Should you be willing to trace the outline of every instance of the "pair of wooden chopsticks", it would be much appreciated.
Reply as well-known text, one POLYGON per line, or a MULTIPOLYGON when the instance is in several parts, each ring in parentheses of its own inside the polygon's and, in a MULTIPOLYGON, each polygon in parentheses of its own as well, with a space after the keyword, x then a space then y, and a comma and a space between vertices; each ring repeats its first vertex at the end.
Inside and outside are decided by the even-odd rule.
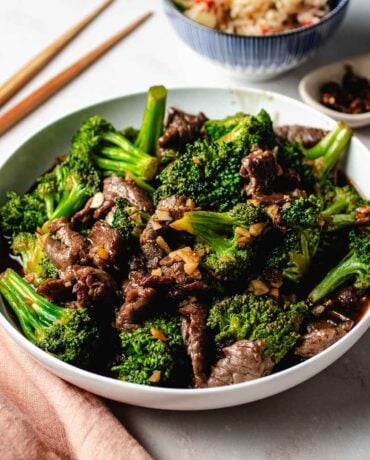
MULTIPOLYGON (((119 31, 94 49, 59 73, 33 92, 19 103, 0 116, 0 136, 34 110, 87 68, 116 44, 132 32, 149 18, 153 14, 149 12, 134 21, 130 24, 119 31)), ((0 107, 4 104, 33 78, 38 73, 74 38, 104 10, 114 1, 112 0, 104 0, 102 4, 77 24, 72 27, 45 49, 36 56, 0 87, 0 107)))

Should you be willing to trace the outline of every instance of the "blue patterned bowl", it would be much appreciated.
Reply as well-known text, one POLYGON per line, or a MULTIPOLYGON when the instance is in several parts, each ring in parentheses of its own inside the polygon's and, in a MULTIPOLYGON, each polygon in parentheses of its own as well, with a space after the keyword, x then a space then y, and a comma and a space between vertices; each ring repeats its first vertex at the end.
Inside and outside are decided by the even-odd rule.
POLYGON ((250 80, 258 80, 271 78, 300 65, 313 55, 336 31, 343 20, 350 0, 332 0, 332 10, 321 20, 315 24, 286 32, 262 36, 244 36, 224 33, 202 25, 188 18, 177 9, 172 0, 164 0, 165 10, 173 27, 186 44, 205 57, 238 75, 250 80))

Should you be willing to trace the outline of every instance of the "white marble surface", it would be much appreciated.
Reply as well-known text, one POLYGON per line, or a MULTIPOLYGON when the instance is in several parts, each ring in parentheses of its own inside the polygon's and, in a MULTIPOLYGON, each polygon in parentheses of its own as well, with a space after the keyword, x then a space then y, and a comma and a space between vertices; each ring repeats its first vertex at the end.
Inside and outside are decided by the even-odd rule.
MULTIPOLYGON (((370 331, 340 360, 318 376, 294 389, 266 400, 236 408, 202 413, 187 413, 156 411, 110 403, 113 410, 155 458, 184 460, 197 459, 304 460, 308 459, 343 460, 370 458, 370 331)), ((113 5, 50 64, 44 71, 9 103, 8 107, 139 14, 150 8, 156 12, 155 16, 137 32, 124 41, 76 80, 0 139, 0 164, 20 144, 41 127, 73 110, 104 99, 145 89, 152 84, 163 83, 169 87, 188 86, 220 86, 245 85, 244 81, 234 81, 186 47, 173 32, 161 10, 161 0, 116 0, 113 5)), ((0 0, 0 81, 4 80, 29 58, 97 4, 100 0, 0 0)), ((306 72, 328 62, 370 51, 370 12, 368 0, 351 0, 348 14, 344 24, 330 43, 314 58, 302 67, 271 82, 255 83, 248 86, 278 91, 298 99, 297 83, 306 72)), ((355 132, 370 148, 370 127, 355 132)))

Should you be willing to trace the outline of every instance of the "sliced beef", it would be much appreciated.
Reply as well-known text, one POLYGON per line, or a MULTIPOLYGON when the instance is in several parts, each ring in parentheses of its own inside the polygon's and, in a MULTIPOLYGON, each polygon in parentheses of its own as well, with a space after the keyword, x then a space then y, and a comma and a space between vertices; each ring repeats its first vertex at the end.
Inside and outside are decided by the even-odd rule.
POLYGON ((273 359, 264 356, 265 345, 262 341, 258 341, 241 340, 223 349, 225 357, 220 359, 212 369, 208 382, 208 386, 212 387, 235 384, 257 379, 270 374, 274 365, 273 359))
POLYGON ((81 234, 71 229, 71 226, 67 219, 63 217, 50 223, 49 228, 50 234, 47 238, 45 244, 45 249, 52 263, 59 269, 63 270, 72 265, 77 264, 83 264, 87 263, 88 257, 88 246, 86 241, 81 234))
POLYGON ((307 333, 303 335, 301 342, 297 345, 294 353, 304 358, 310 358, 325 350, 336 342, 350 331, 354 324, 350 319, 337 325, 326 321, 318 321, 312 322, 307 325, 307 333))
MULTIPOLYGON (((185 262, 174 254, 173 256, 166 256, 158 262, 157 268, 148 271, 147 262, 144 257, 134 257, 130 264, 130 269, 128 281, 124 284, 124 303, 118 312, 116 324, 118 329, 128 329, 138 326, 147 312, 151 307, 154 299, 159 298, 168 303, 169 300, 180 300, 205 291, 207 287, 197 276, 195 272, 189 276, 185 271, 185 262)), ((182 248, 185 250, 191 248, 182 248)))
POLYGON ((179 311, 181 315, 182 333, 184 343, 191 360, 194 378, 194 383, 195 387, 201 387, 205 386, 207 377, 206 374, 206 364, 207 342, 206 325, 208 308, 198 302, 196 298, 189 298, 180 305, 179 311))
POLYGON ((52 301, 58 304, 67 304, 70 308, 85 307, 94 307, 98 308, 106 306, 113 306, 117 301, 117 286, 114 280, 105 271, 95 268, 87 266, 74 265, 69 267, 61 273, 61 279, 51 279, 47 280, 37 288, 37 292, 52 301))
POLYGON ((190 295, 195 295, 203 292, 208 289, 207 285, 201 280, 201 274, 198 268, 200 261, 199 255, 194 252, 190 247, 185 247, 172 252, 167 256, 160 260, 159 265, 162 276, 173 280, 173 283, 169 285, 166 291, 166 297, 175 300, 186 298, 190 295))
POLYGON ((331 299, 333 305, 338 308, 346 310, 352 310, 357 308, 359 301, 363 295, 364 291, 357 289, 352 286, 342 287, 342 288, 338 289, 331 299))
POLYGON ((266 206, 275 205, 280 206, 290 201, 290 197, 288 194, 278 193, 273 193, 266 195, 262 194, 258 195, 257 200, 259 204, 262 204, 266 206))
POLYGON ((276 184, 276 190, 286 192, 298 188, 302 186, 302 179, 298 171, 292 168, 287 167, 282 170, 282 174, 278 178, 276 184))
MULTIPOLYGON (((184 270, 184 266, 185 264, 183 260, 178 257, 174 256, 171 255, 167 256, 160 260, 159 264, 161 271, 163 275, 172 279, 174 283, 179 284, 183 284, 189 277, 184 270)), ((194 278, 191 279, 194 281, 194 278)))
POLYGON ((177 151, 183 151, 187 143, 192 143, 196 140, 201 137, 201 130, 205 121, 207 120, 206 116, 202 113, 195 115, 189 114, 172 107, 171 107, 168 112, 164 133, 163 134, 158 141, 158 152, 160 157, 165 150, 169 149, 177 151))
POLYGON ((125 250, 124 246, 124 242, 118 231, 110 226, 104 221, 96 221, 94 224, 88 236, 90 244, 89 252, 89 256, 92 261, 94 266, 104 269, 112 268, 119 270, 122 263, 125 250))
POLYGON ((88 200, 83 209, 74 214, 71 220, 73 226, 76 227, 104 217, 113 207, 117 198, 123 198, 130 202, 132 206, 136 206, 140 210, 150 214, 154 213, 154 208, 151 200, 147 193, 142 189, 132 180, 113 174, 113 175, 105 179, 104 181, 101 204, 96 205, 96 201, 93 197, 88 200))
POLYGON ((74 214, 71 219, 71 223, 74 229, 75 228, 79 228, 81 225, 90 223, 93 219, 93 215, 96 208, 92 207, 94 197, 91 197, 85 204, 85 206, 74 214))
POLYGON ((75 303, 81 307, 95 307, 99 309, 106 307, 115 305, 117 301, 117 295, 118 289, 116 283, 110 275, 101 269, 85 266, 73 265, 61 274, 61 278, 66 285, 70 285, 73 295, 77 298, 75 303))
POLYGON ((176 282, 176 278, 170 275, 148 275, 142 279, 139 286, 155 288, 156 290, 160 290, 163 297, 169 300, 180 300, 192 295, 200 294, 208 289, 208 286, 200 280, 196 280, 189 277, 185 278, 183 282, 179 283, 176 282))
MULTIPOLYGON (((167 234, 172 232, 169 225, 173 221, 181 218, 185 212, 192 211, 195 209, 195 204, 184 196, 171 196, 160 201, 154 213, 148 222, 146 227, 140 237, 140 243, 142 251, 147 261, 147 265, 149 269, 157 268, 161 259, 171 250, 164 238, 167 234)), ((177 240, 179 237, 179 232, 176 232, 177 240)))
POLYGON ((123 178, 114 174, 104 180, 103 192, 105 201, 101 207, 108 207, 109 209, 113 206, 115 201, 118 197, 123 198, 130 202, 131 205, 136 207, 140 210, 150 214, 154 213, 154 207, 148 194, 142 189, 132 180, 123 178))
POLYGON ((275 183, 278 175, 278 167, 274 153, 268 150, 264 151, 258 147, 254 147, 249 155, 242 159, 242 164, 240 172, 240 175, 248 181, 245 191, 248 196, 265 195, 271 194, 273 192, 275 183))
POLYGON ((47 298, 51 301, 57 304, 63 304, 69 302, 73 300, 73 296, 71 283, 60 279, 48 279, 37 288, 37 292, 41 295, 47 298))
POLYGON ((283 125, 274 128, 275 133, 281 141, 295 142, 300 142, 304 147, 309 148, 316 144, 326 135, 327 131, 317 128, 310 127, 299 125, 283 125))
POLYGON ((261 204, 267 206, 275 205, 279 207, 290 202, 292 199, 296 199, 307 196, 306 190, 295 189, 291 191, 286 193, 272 193, 267 195, 261 194, 256 195, 251 202, 257 204, 261 204))
POLYGON ((124 293, 124 302, 117 313, 116 320, 116 325, 117 329, 122 330, 132 329, 138 327, 142 321, 144 315, 150 307, 151 303, 157 294, 156 288, 142 285, 145 279, 148 279, 148 275, 146 270, 144 258, 136 256, 131 260, 129 278, 123 287, 124 293))

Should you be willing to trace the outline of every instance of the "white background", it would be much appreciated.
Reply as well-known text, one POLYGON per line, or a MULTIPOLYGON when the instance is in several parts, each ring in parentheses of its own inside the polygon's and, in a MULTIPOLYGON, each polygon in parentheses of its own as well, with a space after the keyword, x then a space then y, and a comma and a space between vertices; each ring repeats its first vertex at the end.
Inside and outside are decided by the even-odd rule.
MULTIPOLYGON (((318 376, 292 390, 269 399, 237 408, 201 413, 181 413, 150 410, 111 403, 113 410, 156 459, 248 459, 252 460, 359 459, 369 458, 370 442, 370 376, 369 343, 369 331, 356 346, 340 360, 318 376)), ((16 147, 46 124, 74 110, 101 100, 137 91, 141 91, 154 84, 164 84, 169 87, 188 86, 221 86, 246 85, 276 91, 298 98, 297 85, 301 77, 308 71, 331 61, 370 51, 370 5, 368 0, 351 0, 348 15, 340 31, 318 55, 302 67, 273 81, 250 84, 233 80, 186 47, 174 33, 163 14, 160 0, 117 0, 2 110, 7 108, 139 15, 150 9, 156 12, 155 16, 137 31, 117 46, 63 90, 0 139, 0 164, 6 159, 16 147)), ((25 62, 98 4, 99 0, 0 0, 0 81, 4 81, 25 62)), ((360 138, 370 147, 370 127, 356 132, 360 138)))

